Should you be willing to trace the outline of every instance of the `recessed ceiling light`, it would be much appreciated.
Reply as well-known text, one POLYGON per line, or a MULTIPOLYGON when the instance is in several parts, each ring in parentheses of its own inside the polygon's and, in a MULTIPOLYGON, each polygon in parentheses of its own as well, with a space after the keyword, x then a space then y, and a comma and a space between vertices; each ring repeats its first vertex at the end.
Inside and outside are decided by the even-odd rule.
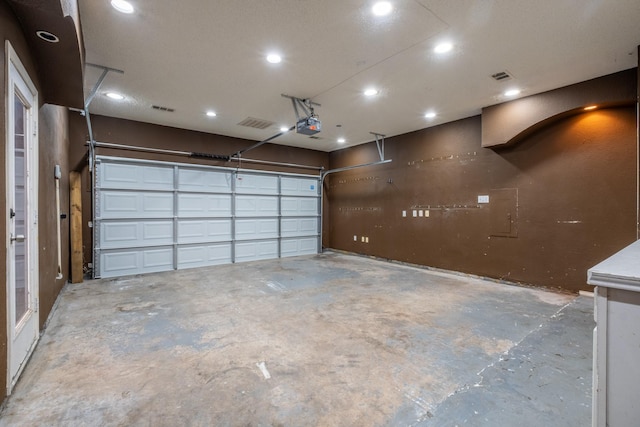
POLYGON ((132 4, 125 0, 111 0, 111 5, 118 11, 127 14, 131 14, 134 12, 134 8, 132 4))
POLYGON ((206 116, 211 117, 215 117, 217 116, 216 112, 210 110, 206 112, 206 116))
POLYGON ((597 108, 597 105, 590 105, 592 106, 588 106, 583 109, 586 111, 588 111, 593 110, 597 108))
POLYGON ((342 144, 346 142, 346 139, 344 138, 338 138, 337 141, 338 143, 342 144))
POLYGON ((432 119, 436 117, 436 113, 432 111, 425 113, 425 115, 424 117, 428 119, 432 119))
POLYGON ((124 98, 124 96, 118 93, 114 92, 107 92, 105 95, 110 98, 114 100, 123 100, 124 98))
POLYGON ((449 42, 444 42, 435 46, 434 51, 436 53, 446 53, 452 50, 453 48, 453 44, 449 42))
POLYGON ((276 64, 281 62, 282 60, 281 56, 277 54, 269 54, 266 58, 269 63, 276 64))
POLYGON ((40 30, 42 31, 36 31, 36 35, 43 40, 52 43, 57 43, 59 42, 59 38, 54 34, 47 31, 40 30))
POLYGON ((510 89, 505 92, 504 95, 508 97, 513 97, 518 95, 522 92, 518 89, 510 89))
POLYGON ((281 128, 280 126, 280 130, 281 132, 285 132, 289 131, 289 128, 287 126, 282 126, 281 128))
POLYGON ((373 14, 377 16, 383 16, 387 15, 392 11, 393 7, 391 3, 387 1, 381 1, 376 3, 375 3, 372 9, 373 14))
POLYGON ((364 95, 367 96, 374 96, 378 94, 379 92, 377 89, 373 88, 368 88, 364 91, 364 95))

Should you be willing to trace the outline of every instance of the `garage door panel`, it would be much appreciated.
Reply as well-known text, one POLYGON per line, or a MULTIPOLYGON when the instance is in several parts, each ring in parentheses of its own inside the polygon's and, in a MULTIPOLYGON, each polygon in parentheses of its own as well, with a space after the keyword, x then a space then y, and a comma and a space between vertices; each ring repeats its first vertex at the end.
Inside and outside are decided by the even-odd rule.
POLYGON ((281 204, 282 216, 301 216, 318 215, 318 198, 304 198, 286 197, 282 197, 281 204))
POLYGON ((281 195, 302 196, 317 196, 319 193, 318 185, 319 181, 314 178, 304 178, 286 177, 287 176, 281 178, 281 195))
POLYGON ((318 251, 320 191, 319 178, 310 176, 253 171, 240 172, 235 169, 98 156, 96 164, 96 195, 94 236, 96 277, 109 277, 266 259, 313 253, 318 251))
POLYGON ((133 191, 105 190, 100 192, 99 211, 102 218, 165 218, 173 216, 173 193, 149 193, 133 191))
POLYGON ((101 249, 110 248, 126 248, 157 245, 169 245, 173 243, 173 222, 170 220, 166 221, 100 221, 100 245, 101 249))
POLYGON ((236 220, 236 239, 243 240, 273 238, 278 238, 278 221, 277 217, 272 219, 252 219, 236 220))
POLYGON ((225 264, 231 263, 231 243, 226 243, 222 244, 217 244, 193 246, 180 246, 178 249, 178 268, 191 268, 225 264))
POLYGON ((278 177, 273 175, 245 174, 238 174, 236 180, 236 192, 242 194, 263 194, 278 195, 278 177))
POLYGON ((283 218, 281 221, 281 235, 284 237, 307 236, 318 234, 318 218, 283 218))
POLYGON ((278 197, 260 196, 236 196, 236 216, 243 217, 278 216, 278 197))
POLYGON ((178 217, 230 217, 232 213, 231 206, 232 206, 231 195, 207 194, 178 194, 178 217))
POLYGON ((232 226, 231 219, 222 220, 178 220, 178 244, 229 241, 232 239, 232 226))
POLYGON ((307 237, 309 238, 289 239, 282 239, 281 244, 281 256, 284 257, 297 256, 301 255, 316 254, 318 251, 318 242, 317 238, 307 237))
POLYGON ((100 252, 101 277, 113 277, 125 275, 156 272, 173 270, 173 247, 161 247, 136 250, 112 250, 100 252))
POLYGON ((201 169, 190 169, 180 168, 178 174, 178 191, 209 192, 220 193, 231 193, 231 173, 219 171, 212 171, 201 169))
POLYGON ((273 259, 278 257, 278 240, 270 240, 268 241, 242 242, 237 242, 235 247, 236 257, 236 261, 240 262, 256 260, 273 259))
POLYGON ((174 184, 174 169, 170 166, 165 167, 163 166, 132 164, 104 163, 100 162, 98 166, 101 188, 121 189, 162 190, 173 190, 174 184))

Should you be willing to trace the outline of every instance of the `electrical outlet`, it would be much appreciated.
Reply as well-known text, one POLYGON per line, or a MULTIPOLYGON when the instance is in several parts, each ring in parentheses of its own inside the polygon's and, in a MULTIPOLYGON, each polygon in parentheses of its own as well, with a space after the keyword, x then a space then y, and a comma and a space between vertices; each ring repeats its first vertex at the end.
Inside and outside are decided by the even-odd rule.
POLYGON ((369 243, 369 239, 367 236, 365 239, 365 243, 369 243))
POLYGON ((363 235, 361 238, 361 242, 364 243, 365 242, 365 238, 363 235))
POLYGON ((354 241, 357 241, 357 235, 354 235, 353 238, 354 241))
POLYGON ((424 215, 425 217, 429 217, 430 215, 430 214, 429 210, 425 210, 425 214, 424 215))
POLYGON ((417 210, 413 210, 413 217, 417 217, 417 210))
POLYGON ((407 212, 408 211, 404 210, 402 212, 402 217, 407 217, 407 212))
POLYGON ((424 216, 424 212, 423 210, 419 210, 419 217, 423 217, 424 216))

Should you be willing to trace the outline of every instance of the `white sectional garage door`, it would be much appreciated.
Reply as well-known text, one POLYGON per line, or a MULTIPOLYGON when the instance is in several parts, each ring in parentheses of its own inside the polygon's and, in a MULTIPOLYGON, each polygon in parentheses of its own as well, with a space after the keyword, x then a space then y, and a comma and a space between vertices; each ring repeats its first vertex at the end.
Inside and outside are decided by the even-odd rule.
POLYGON ((96 161, 94 240, 94 276, 103 278, 229 263, 318 253, 320 246, 320 182, 317 176, 250 171, 224 168, 99 156, 96 161))

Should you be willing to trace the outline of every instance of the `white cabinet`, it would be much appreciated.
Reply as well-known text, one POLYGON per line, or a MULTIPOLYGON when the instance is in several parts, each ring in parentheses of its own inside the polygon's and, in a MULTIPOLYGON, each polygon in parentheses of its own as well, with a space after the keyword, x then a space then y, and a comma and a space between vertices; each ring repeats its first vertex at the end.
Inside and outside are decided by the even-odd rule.
POLYGON ((640 416, 640 240, 636 242, 592 268, 588 271, 588 283, 596 286, 594 315, 596 323, 594 331, 593 427, 623 427, 639 424, 640 416))

